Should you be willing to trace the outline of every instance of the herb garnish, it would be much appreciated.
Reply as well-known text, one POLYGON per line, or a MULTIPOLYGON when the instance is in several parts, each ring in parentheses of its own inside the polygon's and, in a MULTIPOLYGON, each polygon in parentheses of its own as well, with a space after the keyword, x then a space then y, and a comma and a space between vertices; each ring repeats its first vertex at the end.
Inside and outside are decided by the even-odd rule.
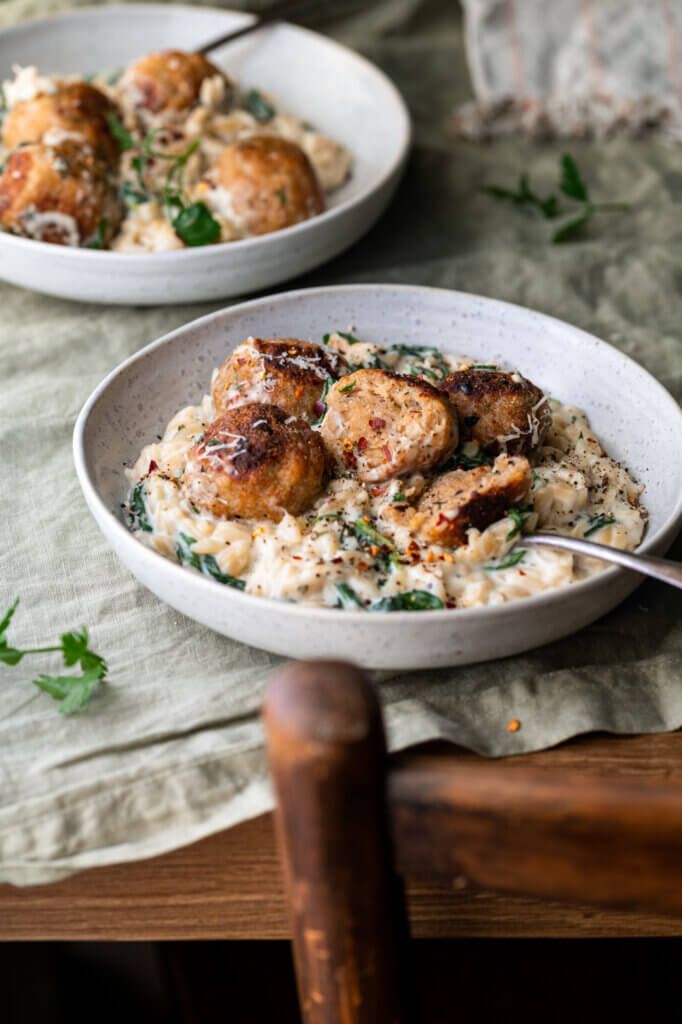
POLYGON ((190 566, 205 575, 209 576, 221 584, 229 586, 239 590, 244 590, 246 585, 245 581, 230 575, 222 573, 213 555, 198 555, 192 551, 192 545, 196 543, 196 539, 180 531, 177 538, 176 553, 179 562, 190 566))
POLYGON ((130 149, 136 148, 138 144, 136 140, 125 126, 116 112, 111 111, 106 114, 107 122, 112 135, 119 145, 120 149, 124 151, 130 149))
POLYGON ((421 611, 439 609, 443 609, 445 606, 442 600, 434 594, 421 590, 415 590, 400 593, 379 599, 370 606, 369 610, 373 612, 414 611, 421 611))
POLYGON ((396 492, 392 498, 392 502, 395 503, 403 502, 407 502, 407 496, 401 492, 396 492))
POLYGON ((103 218, 98 222, 96 234, 94 239, 87 243, 86 247, 93 249, 105 249, 107 246, 106 235, 108 226, 108 222, 107 218, 103 218))
POLYGON ((402 558, 393 541, 378 531, 364 519, 359 519, 348 525, 363 549, 377 548, 376 552, 370 551, 375 560, 377 567, 384 572, 390 572, 391 568, 402 563, 402 558))
POLYGON ((356 386, 356 382, 353 381, 339 389, 343 393, 349 393, 353 391, 356 386))
POLYGON ((391 350, 397 352, 400 358, 411 357, 416 361, 407 369, 412 376, 423 376, 435 381, 442 381, 451 372, 450 367, 439 350, 434 347, 400 344, 395 346, 391 346, 391 350), (431 366, 425 365, 425 359, 431 359, 435 365, 431 366))
POLYGON ((191 247, 211 244, 219 238, 221 231, 219 222, 213 217, 208 208, 203 202, 197 202, 187 206, 184 206, 170 224, 184 243, 191 247))
POLYGON ((152 526, 149 521, 144 494, 144 481, 140 481, 135 487, 131 496, 130 512, 131 516, 133 529, 138 528, 145 532, 152 532, 152 526))
POLYGON ((13 603, 0 623, 0 663, 16 667, 26 655, 61 652, 65 667, 81 666, 81 675, 62 675, 54 676, 42 674, 32 680, 33 684, 59 702, 59 711, 65 715, 72 714, 88 703, 100 683, 106 678, 108 667, 104 659, 89 648, 89 636, 86 627, 62 635, 60 644, 23 650, 9 646, 6 633, 19 603, 19 597, 13 603))
POLYGON ((446 470, 454 468, 467 470, 486 465, 492 465, 493 460, 492 456, 483 450, 480 450, 472 455, 468 455, 461 451, 456 452, 452 457, 451 462, 446 466, 446 470))
POLYGON ((319 400, 314 403, 314 412, 318 414, 318 418, 310 424, 313 428, 320 426, 327 411, 327 407, 326 400, 334 381, 331 377, 327 377, 324 384, 322 393, 319 400))
POLYGON ((575 159, 569 154, 563 154, 560 160, 559 192, 572 201, 572 205, 566 205, 554 192, 543 198, 532 190, 527 172, 520 174, 516 189, 493 185, 484 186, 482 190, 487 194, 499 200, 507 201, 519 206, 538 210, 546 220, 565 219, 554 231, 551 237, 552 242, 560 243, 575 237, 597 212, 608 211, 619 211, 627 208, 627 204, 621 203, 593 201, 590 197, 588 188, 577 166, 575 159))
POLYGON ((276 108, 256 89, 251 89, 244 95, 244 106, 253 117, 260 123, 264 123, 273 119, 276 113, 276 108))
POLYGON ((487 571, 498 571, 513 567, 519 564, 524 558, 527 552, 526 549, 518 549, 508 553, 501 561, 494 563, 489 563, 483 566, 483 569, 487 571))
POLYGON ((348 608, 363 608, 362 603, 351 586, 343 582, 336 582, 335 586, 339 599, 337 607, 348 608))
POLYGON ((506 540, 510 540, 517 536, 521 533, 527 517, 533 510, 533 504, 527 504, 508 509, 506 514, 513 522, 514 526, 506 536, 506 540))
POLYGON ((120 193, 122 198, 128 207, 133 208, 149 201, 149 195, 145 192, 135 188, 133 184, 127 180, 122 183, 120 189, 120 193))
POLYGON ((161 193, 159 197, 173 228, 180 239, 189 247, 201 246, 213 243, 220 237, 220 225, 204 202, 186 203, 182 182, 185 169, 190 158, 197 150, 200 144, 198 140, 193 141, 185 150, 178 154, 167 153, 154 148, 154 141, 160 129, 152 129, 140 142, 131 134, 115 112, 108 112, 107 119, 110 129, 123 151, 136 151, 130 162, 137 179, 137 188, 129 182, 123 182, 121 193, 128 206, 136 206, 150 199, 145 174, 150 164, 156 161, 167 161, 168 168, 161 193))
POLYGON ((607 526, 614 524, 616 520, 614 517, 604 514, 600 514, 589 518, 588 527, 584 532, 583 537, 586 538, 596 532, 607 526))

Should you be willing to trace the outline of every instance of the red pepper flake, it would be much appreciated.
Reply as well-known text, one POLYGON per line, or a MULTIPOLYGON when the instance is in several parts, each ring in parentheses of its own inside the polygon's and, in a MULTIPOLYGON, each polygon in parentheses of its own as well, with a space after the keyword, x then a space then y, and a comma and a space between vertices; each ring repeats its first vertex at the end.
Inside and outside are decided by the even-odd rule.
POLYGON ((436 525, 440 526, 444 524, 450 524, 450 520, 444 513, 439 513, 436 525))
POLYGON ((509 720, 506 728, 509 733, 515 733, 521 730, 521 724, 520 720, 514 718, 509 720))
POLYGON ((385 460, 390 463, 392 460, 392 455, 390 449, 388 445, 382 446, 382 450, 385 456, 385 460))
POLYGON ((344 458, 345 464, 349 467, 354 468, 357 464, 357 460, 355 456, 352 452, 344 452, 344 458))
POLYGON ((520 575, 525 577, 527 574, 524 570, 520 569, 518 570, 520 575))
POLYGON ((380 430, 386 426, 386 422, 383 418, 374 417, 369 419, 369 424, 372 429, 376 431, 380 430))
POLYGON ((384 494, 387 488, 383 487, 375 487, 372 491, 372 495, 375 496, 380 496, 384 494))
POLYGON ((364 436, 358 439, 357 444, 358 449, 362 451, 366 450, 369 445, 369 443, 364 436))
POLYGON ((156 461, 152 459, 149 464, 148 470, 148 474, 152 474, 151 473, 159 468, 157 463, 156 461))

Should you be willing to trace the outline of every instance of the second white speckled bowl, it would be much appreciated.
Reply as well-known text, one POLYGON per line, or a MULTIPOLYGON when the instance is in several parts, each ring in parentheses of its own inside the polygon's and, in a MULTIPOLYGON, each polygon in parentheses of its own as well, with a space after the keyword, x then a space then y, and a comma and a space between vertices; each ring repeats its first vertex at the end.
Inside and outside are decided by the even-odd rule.
POLYGON ((368 613, 314 608, 246 595, 212 581, 157 554, 136 540, 118 515, 128 487, 121 465, 133 463, 143 445, 163 430, 175 411, 206 394, 212 369, 248 335, 295 337, 319 341, 325 332, 352 324, 363 338, 380 343, 428 344, 517 367, 549 392, 585 409, 608 451, 623 462, 646 487, 644 499, 652 517, 641 551, 664 554, 682 524, 682 412, 667 391, 637 364, 602 341, 560 321, 509 304, 457 292, 409 286, 361 285, 297 291, 248 302, 198 320, 149 345, 110 374, 91 396, 79 416, 74 433, 74 458, 80 483, 91 512, 117 554, 139 581, 171 606, 220 633, 276 653, 297 657, 340 656, 371 668, 412 669, 471 663, 517 653, 572 633, 609 611, 641 582, 637 575, 613 567, 590 579, 504 606, 429 612, 368 613))
MULTIPOLYGON (((256 86, 275 96, 282 109, 314 124, 318 130, 345 144, 353 154, 353 172, 348 182, 329 197, 329 207, 323 214, 278 232, 232 242, 159 253, 123 253, 53 245, 0 232, 0 278, 56 296, 90 302, 142 305, 189 303, 253 293, 311 270, 353 244, 373 225, 389 203, 402 173, 410 142, 409 114, 396 88, 381 71, 358 54, 321 35, 290 24, 278 23, 217 50, 211 58, 245 87, 256 86)), ((26 22, 0 32, 0 79, 11 78, 13 64, 34 64, 47 73, 83 73, 121 68, 142 55, 167 48, 191 49, 252 21, 254 16, 242 12, 176 4, 126 4, 68 11, 47 19, 26 22)))

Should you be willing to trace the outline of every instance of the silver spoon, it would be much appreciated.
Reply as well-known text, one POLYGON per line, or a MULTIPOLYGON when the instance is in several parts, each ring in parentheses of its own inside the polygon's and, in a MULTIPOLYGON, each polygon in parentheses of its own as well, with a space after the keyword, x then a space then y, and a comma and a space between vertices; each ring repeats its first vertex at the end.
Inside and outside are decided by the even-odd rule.
POLYGON ((205 55, 213 50, 223 46, 228 43, 248 35, 276 22, 301 15, 310 9, 319 8, 319 0, 283 0, 275 4, 261 15, 253 22, 242 27, 224 34, 211 40, 202 46, 197 48, 195 52, 205 55))
POLYGON ((521 538, 519 543, 560 548, 579 554, 618 564, 623 567, 654 578, 678 588, 682 590, 682 564, 668 559, 628 552, 608 546, 581 539, 547 533, 535 533, 521 538))

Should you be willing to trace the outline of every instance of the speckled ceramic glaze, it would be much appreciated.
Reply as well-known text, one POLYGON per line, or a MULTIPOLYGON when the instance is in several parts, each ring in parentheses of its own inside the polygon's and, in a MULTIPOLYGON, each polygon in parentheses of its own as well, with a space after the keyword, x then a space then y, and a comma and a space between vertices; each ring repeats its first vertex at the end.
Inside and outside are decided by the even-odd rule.
MULTIPOLYGON (((351 180, 329 198, 329 210, 316 218, 273 234, 231 243, 155 254, 125 254, 50 245, 0 233, 0 278, 53 295, 84 301, 135 305, 195 302, 255 292, 314 268, 352 244, 372 226, 389 202, 401 175, 410 140, 409 116, 400 95, 388 79, 370 63, 331 40, 292 25, 278 24, 214 52, 210 58, 245 86, 256 86, 277 97, 282 109, 303 118, 348 147, 355 159, 351 180)), ((0 32, 0 79, 11 78, 13 64, 36 64, 43 72, 84 73, 117 69, 143 54, 168 48, 191 49, 251 20, 251 14, 170 4, 128 5, 80 10, 0 32)))
POLYGON ((414 613, 374 613, 319 609, 244 595, 177 565, 136 541, 120 520, 119 509, 128 485, 121 466, 132 464, 144 443, 162 432, 175 411, 198 401, 208 388, 211 372, 234 347, 250 335, 296 337, 318 341, 328 330, 352 325, 362 338, 377 343, 426 344, 519 368, 550 393, 584 409, 610 454, 623 461, 646 487, 643 498, 652 518, 641 551, 664 554, 682 523, 682 412, 667 391, 634 362, 597 338, 552 318, 505 303, 452 291, 404 286, 362 285, 297 291, 249 302, 198 320, 160 339, 121 365, 96 389, 79 416, 74 435, 75 464, 85 498, 98 524, 123 562, 140 582, 173 607, 222 634, 277 653, 297 657, 341 656, 373 668, 410 669, 470 663, 520 652, 574 632, 608 611, 633 590, 641 578, 620 569, 608 569, 591 579, 500 607, 414 613))

